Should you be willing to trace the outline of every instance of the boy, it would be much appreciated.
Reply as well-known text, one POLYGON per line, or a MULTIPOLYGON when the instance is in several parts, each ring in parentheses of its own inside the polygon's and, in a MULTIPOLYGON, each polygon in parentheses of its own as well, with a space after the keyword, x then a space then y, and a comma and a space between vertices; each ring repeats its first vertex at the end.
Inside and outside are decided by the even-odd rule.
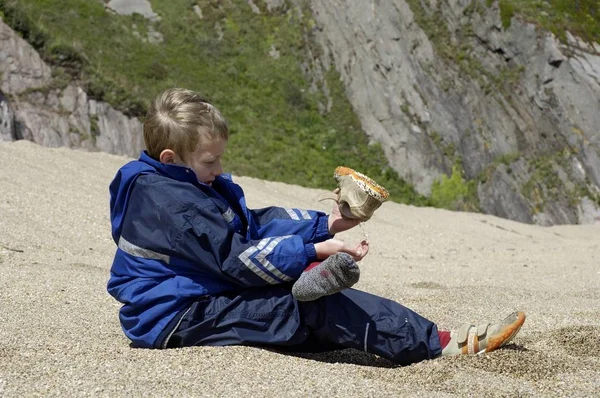
POLYGON ((395 302, 349 288, 358 279, 356 263, 368 253, 368 242, 350 246, 332 236, 356 226, 359 221, 342 217, 336 205, 330 215, 319 212, 275 207, 253 210, 247 208, 243 192, 220 167, 228 138, 227 123, 218 110, 192 91, 177 88, 168 90, 157 97, 150 108, 144 126, 145 150, 139 159, 121 167, 110 186, 112 234, 117 247, 107 291, 123 304, 119 314, 122 328, 134 346, 154 348, 180 347, 198 345, 254 345, 292 351, 318 351, 345 348, 363 349, 400 364, 408 364, 440 356, 492 351, 508 342, 519 330, 525 319, 523 312, 516 312, 494 325, 466 325, 457 332, 438 332, 435 324, 395 302), (292 285, 310 301, 298 300, 292 292, 292 285))

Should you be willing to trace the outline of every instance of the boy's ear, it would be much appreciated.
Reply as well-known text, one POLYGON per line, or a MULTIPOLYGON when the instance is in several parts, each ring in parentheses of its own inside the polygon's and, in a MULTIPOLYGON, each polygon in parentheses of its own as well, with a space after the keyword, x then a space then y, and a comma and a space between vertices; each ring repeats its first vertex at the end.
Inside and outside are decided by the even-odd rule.
POLYGON ((177 156, 173 150, 169 149, 165 149, 160 153, 159 160, 161 163, 170 164, 176 164, 178 159, 177 156))

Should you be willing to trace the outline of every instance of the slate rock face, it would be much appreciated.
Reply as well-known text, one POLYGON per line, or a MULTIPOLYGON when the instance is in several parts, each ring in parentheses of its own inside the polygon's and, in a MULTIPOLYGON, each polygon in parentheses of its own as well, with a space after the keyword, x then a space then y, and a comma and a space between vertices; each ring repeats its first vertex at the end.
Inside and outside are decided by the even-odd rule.
POLYGON ((27 90, 47 85, 51 81, 52 72, 49 66, 44 63, 34 48, 32 47, 0 19, 0 89, 5 95, 10 94, 19 94, 27 90))
POLYGON ((135 13, 142 15, 145 19, 155 20, 160 18, 152 9, 150 2, 147 0, 110 0, 106 5, 106 7, 112 10, 121 15, 131 15, 135 13))
POLYGON ((33 48, 2 21, 0 21, 0 107, 0 140, 26 139, 45 146, 54 147, 63 146, 103 151, 111 153, 136 157, 144 147, 142 133, 142 125, 137 118, 130 118, 106 104, 89 99, 87 95, 81 88, 71 84, 63 89, 52 88, 52 72, 33 48))
POLYGON ((395 0, 386 2, 354 0, 311 0, 311 8, 317 25, 313 33, 324 50, 322 56, 309 62, 316 80, 322 75, 321 69, 335 68, 340 72, 349 99, 362 124, 363 129, 373 140, 381 143, 393 168, 425 195, 430 194, 432 185, 442 174, 450 175, 453 165, 460 161, 466 179, 478 180, 478 196, 482 211, 515 220, 546 225, 585 222, 596 219, 600 178, 600 45, 589 45, 570 35, 568 44, 561 43, 552 34, 538 31, 534 25, 523 23, 514 18, 508 30, 503 28, 497 5, 488 8, 485 0, 437 2, 437 9, 419 7, 416 1, 395 0), (446 24, 447 35, 432 36, 432 24, 446 24), (468 12, 475 5, 479 6, 477 12, 468 12), (420 26, 421 21, 428 21, 430 26, 420 26))
POLYGON ((17 138, 15 133, 14 122, 14 114, 11 107, 8 99, 0 91, 0 141, 13 141, 17 138))

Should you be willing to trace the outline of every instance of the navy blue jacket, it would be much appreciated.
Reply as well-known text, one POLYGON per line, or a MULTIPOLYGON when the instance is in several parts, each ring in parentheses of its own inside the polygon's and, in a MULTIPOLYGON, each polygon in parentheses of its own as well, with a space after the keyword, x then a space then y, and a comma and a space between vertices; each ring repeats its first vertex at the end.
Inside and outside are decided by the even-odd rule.
POLYGON ((253 210, 247 209, 243 190, 226 175, 218 176, 211 186, 198 182, 194 171, 186 167, 163 164, 151 158, 144 152, 137 161, 129 162, 118 171, 110 186, 110 207, 113 238, 118 247, 114 259, 107 288, 109 293, 123 305, 120 311, 120 322, 125 333, 135 346, 160 348, 165 329, 177 315, 190 306, 199 296, 256 287, 280 284, 296 280, 308 264, 316 259, 315 243, 331 238, 328 229, 328 216, 321 212, 275 207, 253 210))

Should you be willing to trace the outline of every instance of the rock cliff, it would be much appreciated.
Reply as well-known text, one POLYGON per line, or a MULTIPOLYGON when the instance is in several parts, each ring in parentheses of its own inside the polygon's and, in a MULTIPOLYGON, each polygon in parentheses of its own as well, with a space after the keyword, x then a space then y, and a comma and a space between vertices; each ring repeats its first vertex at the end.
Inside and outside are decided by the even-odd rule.
POLYGON ((381 142, 391 165, 421 193, 430 195, 433 183, 443 176, 456 172, 475 185, 478 205, 482 211, 518 221, 547 225, 554 224, 592 222, 598 219, 598 197, 600 182, 600 45, 586 43, 568 34, 568 43, 560 42, 553 34, 541 31, 515 17, 508 28, 503 27, 497 2, 490 6, 479 0, 419 1, 311 0, 311 10, 316 23, 313 35, 325 51, 312 64, 324 68, 335 67, 340 73, 347 89, 347 94, 367 134, 374 140, 381 142))
POLYGON ((84 91, 73 83, 62 84, 61 76, 53 74, 52 70, 32 47, 1 20, 0 22, 0 140, 26 139, 45 146, 54 147, 63 146, 96 150, 122 155, 137 156, 143 147, 141 124, 136 118, 131 118, 114 109, 108 104, 90 99, 84 91))

